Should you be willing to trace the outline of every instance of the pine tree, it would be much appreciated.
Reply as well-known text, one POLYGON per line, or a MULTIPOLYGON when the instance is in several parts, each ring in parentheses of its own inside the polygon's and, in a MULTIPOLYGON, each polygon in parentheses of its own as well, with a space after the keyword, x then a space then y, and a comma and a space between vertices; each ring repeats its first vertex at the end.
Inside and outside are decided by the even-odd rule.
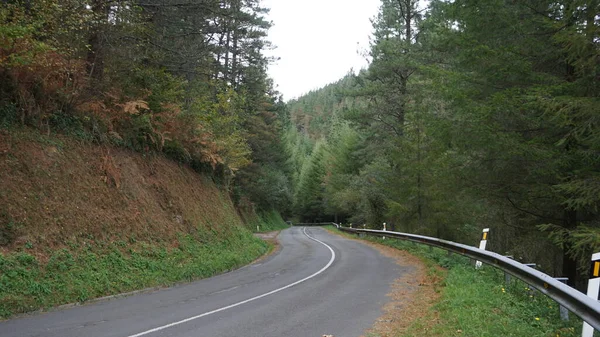
MULTIPOLYGON (((477 186, 478 194, 514 210, 517 225, 531 228, 538 224, 550 223, 566 230, 564 240, 580 223, 594 223, 597 218, 598 199, 586 193, 580 179, 593 182, 595 162, 587 151, 594 147, 589 141, 594 128, 591 115, 597 113, 597 83, 589 75, 589 57, 584 61, 574 50, 587 50, 586 57, 599 50, 581 33, 590 21, 585 19, 588 10, 597 12, 597 3, 587 2, 574 6, 567 4, 559 6, 549 1, 477 1, 463 0, 448 4, 435 2, 438 34, 444 38, 438 40, 437 49, 445 51, 445 64, 437 69, 446 77, 442 92, 447 94, 448 109, 453 111, 454 133, 453 146, 469 159, 465 167, 470 184, 477 186)), ((568 243, 564 246, 563 273, 574 284, 578 284, 577 264, 570 253, 572 245, 568 243)), ((598 33, 595 23, 590 30, 598 33)))

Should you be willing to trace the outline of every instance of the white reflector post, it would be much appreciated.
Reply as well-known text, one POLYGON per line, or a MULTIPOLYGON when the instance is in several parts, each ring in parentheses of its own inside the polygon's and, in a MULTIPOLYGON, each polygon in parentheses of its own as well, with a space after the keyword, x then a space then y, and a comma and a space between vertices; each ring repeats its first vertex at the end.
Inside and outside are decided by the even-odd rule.
MULTIPOLYGON (((480 242, 479 249, 485 250, 489 233, 489 228, 484 228, 482 232, 482 237, 480 242)), ((476 261, 476 269, 478 269, 482 266, 482 262, 480 261, 476 261)))
MULTIPOLYGON (((591 261, 590 272, 590 277, 588 282, 588 286, 587 295, 594 300, 597 301, 600 288, 600 253, 596 253, 592 255, 591 261)), ((594 328, 586 322, 583 323, 582 337, 592 337, 594 333, 594 328)))

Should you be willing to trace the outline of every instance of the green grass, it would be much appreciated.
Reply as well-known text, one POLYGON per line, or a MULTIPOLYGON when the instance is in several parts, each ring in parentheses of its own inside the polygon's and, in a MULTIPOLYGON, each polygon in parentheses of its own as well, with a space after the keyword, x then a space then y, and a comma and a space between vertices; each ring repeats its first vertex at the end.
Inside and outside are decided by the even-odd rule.
MULTIPOLYGON (((533 296, 522 281, 513 281, 509 287, 504 284, 503 273, 491 267, 485 267, 476 271, 473 266, 462 264, 451 267, 448 271, 441 302, 432 309, 439 311, 442 322, 430 328, 433 335, 456 336, 573 336, 580 335, 581 321, 574 318, 569 322, 560 321, 558 303, 539 293, 533 296)), ((418 336, 422 330, 418 326, 414 326, 406 336, 418 336)), ((420 320, 416 325, 422 325, 427 324, 425 320, 420 320)))
MULTIPOLYGON (((514 278, 509 286, 504 283, 504 273, 487 265, 477 271, 469 259, 455 254, 449 256, 446 251, 410 242, 392 239, 384 240, 372 237, 365 237, 369 240, 404 250, 422 258, 431 273, 436 273, 434 266, 438 265, 447 268, 446 278, 442 282, 442 295, 440 301, 428 310, 426 316, 416 320, 402 337, 433 336, 489 337, 510 336, 544 337, 548 336, 555 337, 581 336, 581 320, 571 313, 569 322, 562 322, 559 315, 559 307, 556 302, 538 292, 534 296, 528 289, 526 284, 514 278), (436 311, 440 320, 435 320, 436 311)), ((329 230, 336 230, 333 226, 329 230)))
POLYGON ((0 317, 5 318, 17 313, 27 312, 73 302, 81 302, 94 298, 150 287, 161 286, 208 277, 245 265, 270 250, 268 244, 256 238, 246 229, 235 227, 228 237, 220 239, 213 235, 204 233, 201 237, 181 236, 175 248, 156 243, 120 241, 111 243, 83 244, 72 243, 69 247, 54 252, 45 264, 40 263, 37 258, 29 254, 25 247, 19 252, 8 254, 0 254, 0 317))
POLYGON ((282 218, 280 214, 276 211, 271 211, 259 214, 257 218, 250 222, 250 226, 252 226, 252 230, 257 233, 257 227, 259 232, 266 232, 285 229, 290 227, 282 218))

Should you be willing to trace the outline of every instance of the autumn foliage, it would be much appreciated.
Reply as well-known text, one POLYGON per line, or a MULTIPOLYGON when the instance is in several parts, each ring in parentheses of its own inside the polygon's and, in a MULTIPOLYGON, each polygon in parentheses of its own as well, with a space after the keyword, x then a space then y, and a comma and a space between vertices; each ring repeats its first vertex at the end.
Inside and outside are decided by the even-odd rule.
POLYGON ((169 1, 157 7, 151 1, 140 5, 135 1, 15 0, 0 4, 0 123, 33 126, 47 133, 58 132, 72 134, 95 142, 127 147, 144 153, 159 152, 202 171, 216 174, 229 183, 236 172, 252 163, 252 151, 248 138, 252 130, 245 128, 246 120, 264 109, 273 109, 275 100, 266 77, 266 58, 261 54, 268 25, 262 18, 263 9, 250 2, 243 4, 239 1, 221 2, 209 5, 197 3, 184 10, 169 1), (187 29, 197 33, 193 38, 174 34, 187 29), (255 28, 252 34, 239 29, 236 25, 255 28), (207 18, 216 24, 206 26, 207 18), (172 22, 186 22, 183 26, 172 22))

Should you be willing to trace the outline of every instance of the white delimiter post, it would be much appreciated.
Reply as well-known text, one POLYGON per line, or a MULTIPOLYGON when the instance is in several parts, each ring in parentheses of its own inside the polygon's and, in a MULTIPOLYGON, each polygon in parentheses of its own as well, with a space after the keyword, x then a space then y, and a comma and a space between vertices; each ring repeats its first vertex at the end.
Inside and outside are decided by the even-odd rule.
MULTIPOLYGON (((485 250, 486 248, 487 240, 488 238, 489 228, 484 228, 482 232, 482 238, 480 242, 479 249, 481 249, 485 250)), ((482 264, 482 262, 477 260, 475 265, 477 270, 478 269, 481 268, 482 264)))
MULTIPOLYGON (((386 231, 386 224, 384 221, 383 226, 383 231, 386 231)), ((383 236, 382 239, 385 239, 385 236, 383 236)))
MULTIPOLYGON (((588 282, 588 286, 587 295, 594 300, 598 300, 598 296, 600 288, 600 253, 593 254, 591 259, 590 278, 588 282)), ((585 321, 583 324, 582 337, 592 337, 594 333, 594 328, 587 323, 585 321)))

